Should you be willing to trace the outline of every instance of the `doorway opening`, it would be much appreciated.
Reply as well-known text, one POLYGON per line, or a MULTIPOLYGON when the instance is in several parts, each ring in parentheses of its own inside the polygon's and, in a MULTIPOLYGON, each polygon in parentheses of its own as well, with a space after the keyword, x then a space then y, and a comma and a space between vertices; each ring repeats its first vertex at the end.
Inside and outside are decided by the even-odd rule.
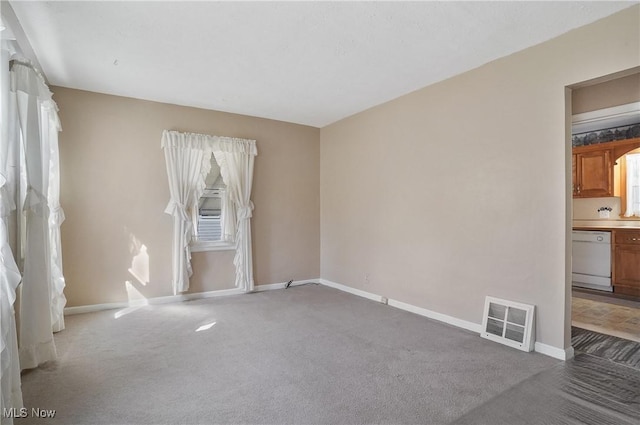
POLYGON ((573 259, 568 262, 571 268, 571 284, 566 328, 571 328, 572 345, 585 336, 585 331, 606 335, 640 343, 640 238, 640 215, 635 216, 633 204, 636 189, 626 186, 626 182, 637 177, 627 175, 626 167, 627 155, 633 155, 640 150, 640 67, 570 86, 567 91, 567 106, 570 106, 572 173, 572 183, 567 195, 572 232, 567 233, 573 237, 569 246, 573 253, 573 259), (599 231, 611 241, 604 256, 602 250, 590 249, 588 258, 584 244, 589 236, 597 237, 599 231), (601 262, 608 262, 606 272, 591 277, 586 270, 595 270, 601 262))

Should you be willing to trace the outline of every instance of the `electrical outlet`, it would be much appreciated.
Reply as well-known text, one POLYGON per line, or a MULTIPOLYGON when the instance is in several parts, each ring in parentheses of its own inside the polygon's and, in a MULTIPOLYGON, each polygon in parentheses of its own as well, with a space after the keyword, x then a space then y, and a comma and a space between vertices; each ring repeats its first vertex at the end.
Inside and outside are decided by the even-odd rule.
POLYGON ((367 272, 364 276, 364 282, 365 284, 369 284, 370 282, 370 276, 367 272))
POLYGON ((387 305, 388 303, 388 298, 383 296, 380 301, 381 303, 387 305))

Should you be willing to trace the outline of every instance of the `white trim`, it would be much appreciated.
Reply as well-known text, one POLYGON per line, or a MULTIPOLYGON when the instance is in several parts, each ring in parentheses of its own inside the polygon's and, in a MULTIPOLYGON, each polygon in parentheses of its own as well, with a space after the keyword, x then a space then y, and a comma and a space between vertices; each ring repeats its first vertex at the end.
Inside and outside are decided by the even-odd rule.
POLYGON ((127 302, 110 303, 68 307, 64 309, 64 315, 70 315, 79 314, 114 309, 133 307, 138 307, 146 305, 154 305, 178 302, 224 296, 239 295, 246 293, 240 289, 234 288, 230 289, 204 292, 187 294, 182 294, 171 296, 155 297, 146 299, 134 300, 127 302))
POLYGON ((149 305, 161 304, 194 300, 198 299, 202 299, 216 297, 236 295, 240 295, 245 293, 244 290, 236 288, 231 289, 221 290, 203 292, 197 293, 185 294, 181 294, 170 296, 156 297, 147 299, 149 305))
MULTIPOLYGON (((145 299, 133 300, 129 302, 106 303, 71 307, 67 307, 63 310, 65 315, 73 315, 113 309, 118 309, 148 305, 154 305, 208 298, 245 294, 244 290, 235 288, 231 289, 177 295, 171 296, 156 297, 145 299)), ((276 284, 256 285, 253 292, 280 289, 284 289, 287 283, 274 283, 276 284)), ((321 279, 306 279, 292 282, 291 286, 303 285, 309 283, 319 283, 321 279)))
POLYGON ((419 307, 399 301, 391 299, 388 300, 388 305, 410 312, 432 319, 471 331, 479 334, 481 332, 482 328, 480 324, 467 321, 419 307))
POLYGON ((573 347, 568 347, 567 349, 563 349, 555 347, 539 342, 535 342, 534 351, 557 359, 562 360, 571 360, 574 356, 574 351, 573 347))
MULTIPOLYGON (((0 7, 0 14, 2 18, 4 26, 11 32, 11 34, 15 39, 18 49, 16 58, 22 56, 32 62, 32 63, 39 73, 41 73, 46 81, 46 76, 34 50, 18 18, 9 2, 2 2, 2 7, 0 7)), ((7 40, 6 36, 2 39, 7 40)))
POLYGON ((575 124, 600 119, 604 119, 629 114, 640 113, 640 102, 632 102, 632 103, 611 107, 572 115, 572 123, 575 124))
POLYGON ((365 298, 378 302, 382 302, 383 298, 382 296, 371 293, 354 288, 334 282, 324 279, 320 279, 320 284, 337 289, 365 298))
POLYGON ((114 309, 129 308, 130 304, 126 302, 119 303, 108 303, 88 305, 69 307, 64 307, 64 315, 67 316, 79 314, 89 313, 107 310, 114 309))
POLYGON ((321 284, 372 300, 378 302, 385 303, 390 306, 442 322, 461 328, 475 332, 479 334, 481 330, 481 325, 476 323, 470 322, 430 310, 392 299, 387 299, 386 297, 357 289, 341 284, 323 279, 319 279, 321 284))
POLYGON ((572 134, 578 134, 591 131, 596 131, 601 129, 634 124, 640 119, 640 102, 634 102, 628 104, 572 115, 572 134))
MULTIPOLYGON (((481 324, 467 321, 419 307, 406 303, 388 298, 387 305, 397 308, 435 320, 445 323, 480 334, 482 330, 481 324)), ((573 347, 562 349, 539 342, 535 342, 534 347, 534 351, 561 360, 568 360, 574 357, 574 353, 573 347)), ((386 297, 357 289, 341 284, 324 279, 319 279, 320 284, 337 289, 378 302, 384 302, 386 297)))
POLYGON ((198 252, 219 251, 236 250, 238 245, 234 242, 226 241, 191 241, 190 248, 191 252, 198 252))
MULTIPOLYGON (((271 290, 284 289, 286 286, 286 282, 282 282, 284 283, 279 283, 259 285, 255 285, 253 292, 259 292, 271 290)), ((306 280, 293 281, 290 286, 297 286, 312 283, 320 283, 320 279, 308 279, 306 280)))

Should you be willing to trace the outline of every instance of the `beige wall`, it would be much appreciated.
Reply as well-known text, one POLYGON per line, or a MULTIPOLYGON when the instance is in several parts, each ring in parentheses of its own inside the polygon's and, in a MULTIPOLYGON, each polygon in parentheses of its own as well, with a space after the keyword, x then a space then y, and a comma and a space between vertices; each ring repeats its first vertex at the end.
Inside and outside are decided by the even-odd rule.
POLYGON ((575 89, 572 93, 572 110, 573 114, 588 112, 611 107, 640 101, 640 73, 634 73, 634 74, 604 82, 575 89))
POLYGON ((640 65, 639 7, 636 7, 466 73, 415 92, 321 129, 321 277, 475 323, 480 323, 485 295, 489 295, 537 305, 537 341, 559 348, 569 347, 569 334, 565 318, 568 314, 570 293, 568 256, 570 212, 569 110, 570 92, 564 87, 640 65))
MULTIPOLYGON (((253 198, 255 206, 252 229, 255 282, 259 285, 319 277, 319 130, 315 128, 251 117, 125 98, 57 87, 53 87, 54 97, 59 106, 63 130, 60 136, 62 187, 61 201, 67 218, 62 227, 62 237, 68 306, 120 302, 129 299, 125 283, 146 298, 170 295, 172 218, 163 212, 169 198, 164 157, 160 144, 162 129, 169 129, 245 138, 257 140, 258 152, 255 163, 253 198)), ((234 283, 233 252, 193 253, 194 272, 190 292, 232 288, 234 283)))

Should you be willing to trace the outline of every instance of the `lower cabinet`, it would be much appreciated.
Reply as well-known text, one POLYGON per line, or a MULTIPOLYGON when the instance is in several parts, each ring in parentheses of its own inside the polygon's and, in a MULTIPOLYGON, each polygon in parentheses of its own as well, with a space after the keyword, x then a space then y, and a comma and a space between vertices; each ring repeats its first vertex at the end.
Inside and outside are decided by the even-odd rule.
POLYGON ((612 277, 614 289, 614 293, 630 295, 640 297, 640 230, 619 230, 617 229, 613 231, 613 262, 612 277))

